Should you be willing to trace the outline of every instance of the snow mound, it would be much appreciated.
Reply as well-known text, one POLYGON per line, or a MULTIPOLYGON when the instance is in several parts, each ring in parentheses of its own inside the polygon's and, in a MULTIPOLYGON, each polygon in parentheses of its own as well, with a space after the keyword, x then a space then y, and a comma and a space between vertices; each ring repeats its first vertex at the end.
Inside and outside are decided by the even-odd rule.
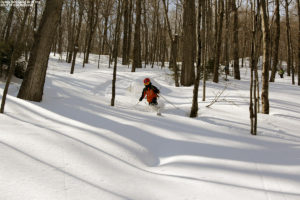
POLYGON ((127 96, 132 96, 138 98, 141 96, 144 86, 141 83, 143 82, 139 80, 133 80, 127 88, 127 96))

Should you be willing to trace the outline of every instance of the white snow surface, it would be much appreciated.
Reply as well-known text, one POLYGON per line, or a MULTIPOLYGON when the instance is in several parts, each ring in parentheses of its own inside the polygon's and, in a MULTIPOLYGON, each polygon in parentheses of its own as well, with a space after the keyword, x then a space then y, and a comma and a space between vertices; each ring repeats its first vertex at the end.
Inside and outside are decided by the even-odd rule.
MULTIPOLYGON (((115 107, 110 107, 112 79, 112 68, 108 68, 107 56, 101 56, 100 70, 97 66, 97 55, 92 55, 89 64, 81 68, 82 59, 78 59, 74 74, 70 75, 70 65, 51 54, 42 102, 31 102, 16 98, 21 83, 17 79, 11 84, 4 114, 0 114, 0 200, 116 200, 120 199, 137 200, 276 200, 300 200, 300 91, 299 86, 292 86, 290 76, 280 79, 277 75, 275 83, 270 83, 270 115, 258 114, 258 135, 253 137, 250 133, 249 104, 249 69, 245 68, 241 69, 242 80, 238 81, 229 76, 229 82, 222 79, 219 84, 207 82, 207 99, 202 103, 202 82, 199 88, 199 117, 192 119, 188 117, 192 101, 193 87, 175 87, 169 70, 158 66, 139 69, 135 73, 131 73, 131 67, 118 65, 116 88, 116 98, 115 107), (149 77, 154 85, 160 89, 162 95, 159 99, 163 116, 158 116, 147 104, 145 100, 137 104, 143 88, 144 77, 149 77), (206 107, 225 86, 228 87, 217 102, 209 108, 206 107)), ((0 82, 0 91, 2 99, 4 83, 0 82)))

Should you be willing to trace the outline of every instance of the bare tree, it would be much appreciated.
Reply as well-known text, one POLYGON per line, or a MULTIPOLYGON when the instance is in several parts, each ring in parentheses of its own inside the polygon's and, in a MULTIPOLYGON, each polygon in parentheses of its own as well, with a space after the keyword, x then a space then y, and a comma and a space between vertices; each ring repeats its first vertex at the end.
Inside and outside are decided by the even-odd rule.
POLYGON ((178 76, 177 57, 177 55, 178 49, 177 51, 178 45, 178 35, 175 34, 174 38, 173 36, 169 20, 167 7, 166 4, 165 0, 163 0, 164 11, 167 25, 168 29, 168 34, 171 41, 171 50, 170 63, 169 67, 172 68, 173 68, 175 75, 175 86, 178 87, 179 87, 178 76))
POLYGON ((287 45, 287 76, 290 76, 291 72, 291 67, 292 63, 290 62, 292 62, 291 58, 292 54, 291 41, 291 33, 290 26, 289 9, 289 4, 290 4, 289 0, 285 0, 285 6, 286 22, 286 29, 287 45))
POLYGON ((21 26, 16 40, 14 44, 14 49, 12 55, 9 71, 9 72, 6 83, 3 93, 1 107, 0 113, 3 113, 4 111, 5 103, 8 90, 10 82, 15 70, 15 66, 17 58, 22 54, 21 50, 20 46, 21 46, 24 29, 27 18, 30 11, 30 7, 28 6, 25 11, 23 19, 21 23, 21 26))
POLYGON ((275 43, 273 57, 272 70, 270 80, 270 82, 274 82, 277 70, 278 60, 279 47, 280 33, 280 9, 279 0, 275 0, 276 7, 275 9, 275 13, 276 17, 275 20, 276 28, 275 39, 275 43))
POLYGON ((194 84, 195 78, 195 65, 194 67, 195 58, 196 44, 195 46, 196 36, 196 32, 195 11, 195 0, 185 0, 184 2, 183 9, 184 7, 183 16, 183 38, 182 51, 183 49, 182 58, 181 83, 181 85, 186 86, 190 86, 194 84))
MULTIPOLYGON (((197 34, 198 44, 197 63, 197 70, 196 77, 194 85, 193 94, 192 109, 191 107, 190 117, 195 118, 193 117, 197 117, 198 111, 198 90, 200 81, 201 61, 202 44, 201 37, 201 28, 200 30, 201 24, 201 18, 202 8, 204 0, 199 0, 198 3, 198 15, 197 26, 197 30, 198 36, 197 34)), ((223 0, 222 1, 223 3, 223 0)))
POLYGON ((209 42, 208 38, 210 29, 209 28, 209 16, 210 1, 206 1, 206 0, 203 2, 202 9, 202 19, 203 19, 202 23, 206 25, 203 26, 203 42, 204 46, 203 51, 203 72, 203 86, 202 97, 202 101, 205 101, 206 99, 206 79, 207 75, 206 70, 207 57, 208 53, 208 42, 209 42))
POLYGON ((98 1, 92 0, 94 1, 89 1, 89 9, 88 13, 89 17, 88 24, 87 44, 85 52, 86 52, 85 59, 84 58, 84 63, 88 63, 90 51, 91 51, 91 43, 96 29, 96 25, 97 25, 99 19, 98 15, 99 11, 99 1, 97 0, 98 1))
POLYGON ((261 93, 262 101, 262 113, 265 114, 269 114, 269 66, 269 57, 270 55, 269 50, 270 50, 268 46, 270 42, 270 38, 269 33, 270 35, 269 28, 269 20, 267 16, 267 11, 266 2, 265 0, 261 0, 261 9, 262 23, 263 43, 263 58, 262 77, 262 95, 261 93))
POLYGON ((58 23, 63 3, 63 0, 47 0, 45 8, 34 42, 31 52, 25 76, 18 94, 18 98, 34 101, 41 101, 42 99, 48 61, 49 56, 51 48, 55 34, 55 29, 52 27, 56 27, 58 23))
POLYGON ((101 7, 100 5, 101 11, 101 13, 104 19, 104 30, 102 44, 102 48, 101 52, 104 54, 107 54, 107 51, 110 51, 109 42, 108 44, 109 38, 108 40, 109 24, 109 18, 111 14, 114 1, 110 0, 105 0, 101 1, 101 7))
POLYGON ((144 27, 143 25, 144 29, 144 46, 145 46, 144 51, 144 55, 145 67, 149 62, 149 50, 148 46, 149 46, 148 38, 149 32, 147 22, 147 15, 146 4, 146 0, 144 0, 143 7, 143 11, 144 27))
POLYGON ((143 0, 136 0, 136 21, 135 25, 134 40, 133 58, 132 72, 135 72, 136 67, 137 68, 141 68, 142 63, 141 60, 141 41, 140 37, 141 21, 141 1, 143 0))
POLYGON ((115 29, 114 42, 114 47, 113 51, 114 63, 113 74, 112 87, 112 91, 111 106, 114 106, 115 102, 115 88, 116 82, 117 64, 118 53, 119 45, 120 35, 121 17, 122 13, 121 12, 121 2, 120 0, 118 1, 117 14, 117 21, 115 29))
MULTIPOLYGON (((256 81, 257 62, 256 53, 255 51, 259 50, 255 47, 257 47, 257 41, 256 43, 257 37, 258 17, 259 13, 258 12, 256 13, 256 5, 255 0, 251 1, 250 2, 252 15, 251 13, 252 19, 252 27, 251 48, 251 59, 250 63, 251 69, 250 90, 250 102, 249 107, 250 117, 251 127, 251 131, 250 131, 252 135, 256 135, 257 133, 257 105, 256 86, 256 81)), ((258 8, 260 6, 258 5, 257 5, 258 8)))
MULTIPOLYGON (((215 60, 214 67, 214 75, 213 82, 219 83, 219 67, 220 59, 222 36, 223 25, 224 7, 224 2, 223 0, 219 0, 218 12, 219 18, 218 22, 216 26, 217 29, 215 30, 216 32, 216 48, 215 57, 214 62, 215 60)), ((217 19, 217 14, 216 17, 217 19)))
MULTIPOLYGON (((75 39, 74 34, 75 36, 75 30, 76 14, 76 8, 77 0, 75 0, 74 7, 72 10, 73 10, 73 19, 72 26, 70 26, 70 29, 71 33, 69 35, 68 47, 68 51, 67 62, 70 63, 71 63, 74 51, 75 39)), ((71 19, 69 23, 71 23, 72 19, 72 17, 70 17, 71 19)), ((71 14, 72 16, 72 11, 71 14)))
POLYGON ((74 52, 73 55, 71 69, 70 74, 73 74, 74 72, 76 60, 77 53, 79 49, 79 40, 81 29, 83 14, 84 7, 83 4, 83 0, 78 0, 79 2, 79 19, 78 24, 76 30, 76 35, 74 43, 73 52, 74 52))
POLYGON ((233 18, 233 50, 234 62, 233 66, 234 70, 234 78, 240 80, 240 76, 239 61, 239 53, 238 36, 238 9, 236 5, 236 0, 232 0, 232 4, 233 18))
POLYGON ((297 4, 298 16, 298 86, 300 86, 300 5, 299 0, 297 0, 297 4))
POLYGON ((8 39, 10 36, 11 27, 13 20, 14 13, 15 9, 15 6, 11 6, 10 10, 8 14, 8 17, 7 17, 5 25, 2 31, 1 37, 1 41, 2 40, 8 41, 8 39))
POLYGON ((124 0, 123 4, 124 8, 124 13, 123 11, 124 17, 124 24, 123 37, 122 54, 122 63, 123 65, 127 65, 129 61, 128 56, 128 32, 130 20, 129 0, 124 0))
POLYGON ((224 47, 225 67, 226 81, 227 79, 227 75, 229 75, 229 34, 230 36, 229 31, 230 31, 229 28, 230 22, 229 18, 230 12, 230 8, 229 10, 230 4, 229 6, 230 2, 229 1, 225 1, 225 30, 224 43, 225 41, 224 47))

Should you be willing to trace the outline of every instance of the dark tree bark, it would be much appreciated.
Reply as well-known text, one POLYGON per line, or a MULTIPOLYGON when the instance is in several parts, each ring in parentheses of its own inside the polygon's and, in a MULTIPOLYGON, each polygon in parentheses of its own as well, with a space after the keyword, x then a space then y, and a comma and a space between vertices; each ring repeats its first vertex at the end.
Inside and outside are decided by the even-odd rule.
POLYGON ((130 14, 129 7, 129 0, 124 0, 123 5, 124 3, 124 25, 123 38, 122 55, 122 63, 123 65, 127 65, 129 61, 128 56, 128 32, 130 19, 129 21, 130 14))
POLYGON ((178 35, 175 35, 173 39, 173 37, 168 15, 168 12, 165 0, 163 0, 163 2, 165 17, 168 29, 168 34, 171 41, 171 49, 170 64, 169 68, 173 68, 175 77, 175 86, 178 87, 179 87, 178 74, 177 60, 178 44, 178 35))
POLYGON ((239 61, 239 56, 238 33, 238 9, 236 5, 236 0, 232 0, 232 4, 233 18, 233 50, 234 62, 233 66, 234 70, 234 78, 238 80, 240 80, 240 76, 239 61))
POLYGON ((186 86, 190 86, 194 84, 195 80, 195 67, 194 65, 195 59, 196 43, 195 45, 196 37, 196 32, 195 11, 195 0, 186 0, 184 1, 183 10, 183 41, 182 50, 183 50, 182 57, 181 83, 181 85, 186 86))
POLYGON ((4 109, 9 86, 10 82, 15 70, 15 66, 17 58, 21 55, 22 52, 21 51, 20 45, 22 42, 22 38, 24 31, 24 29, 28 15, 30 11, 30 7, 28 6, 25 11, 23 19, 21 23, 21 26, 17 36, 17 38, 14 44, 14 51, 13 51, 10 65, 9 70, 8 76, 7 78, 5 87, 3 93, 1 105, 0 113, 4 113, 4 109))
POLYGON ((104 36, 102 47, 102 53, 105 54, 107 53, 107 49, 108 49, 106 45, 108 38, 107 39, 108 29, 108 25, 109 15, 105 15, 104 18, 104 31, 103 38, 104 36))
POLYGON ((275 22, 276 26, 275 39, 273 58, 272 70, 270 80, 270 82, 274 82, 275 81, 276 71, 277 73, 278 58, 280 35, 280 9, 279 0, 275 0, 276 5, 275 14, 276 15, 275 22))
POLYGON ((136 67, 137 68, 141 68, 142 64, 141 59, 141 41, 140 37, 141 21, 141 0, 136 0, 136 21, 135 25, 134 42, 134 48, 133 53, 134 51, 133 58, 132 72, 135 72, 136 67))
POLYGON ((207 58, 209 54, 209 44, 208 46, 209 39, 208 41, 209 33, 210 29, 209 28, 210 18, 209 17, 210 1, 206 1, 206 0, 203 2, 202 9, 202 17, 204 26, 203 27, 203 46, 204 44, 203 53, 203 77, 202 96, 202 101, 205 101, 206 99, 206 76, 207 78, 206 68, 207 58))
POLYGON ((8 40, 10 36, 11 27, 13 19, 15 8, 14 6, 11 6, 10 11, 9 11, 7 19, 4 27, 2 32, 1 39, 7 41, 8 41, 8 40))
POLYGON ((132 31, 133 15, 133 0, 130 0, 129 7, 129 21, 128 36, 128 45, 127 43, 128 49, 127 53, 128 65, 131 57, 132 41, 132 31))
POLYGON ((219 68, 221 49, 222 35, 223 25, 224 7, 224 2, 223 0, 219 0, 219 19, 217 24, 216 37, 217 35, 216 42, 216 48, 215 57, 214 62, 215 60, 214 67, 214 75, 213 82, 218 83, 219 81, 219 68))
POLYGON ((34 42, 30 55, 30 57, 24 79, 21 86, 20 90, 18 94, 18 98, 34 101, 41 101, 42 99, 48 61, 51 48, 55 34, 55 28, 52 27, 57 27, 63 4, 63 0, 47 0, 45 8, 34 42))
POLYGON ((119 45, 120 35, 121 16, 121 1, 118 1, 117 16, 117 22, 115 30, 114 46, 113 54, 114 60, 113 78, 112 83, 112 91, 111 106, 114 106, 115 102, 115 89, 116 81, 117 65, 117 61, 119 45))
POLYGON ((77 27, 76 36, 73 49, 74 54, 73 52, 72 64, 70 74, 73 74, 74 72, 76 60, 77 53, 79 49, 79 40, 81 28, 82 21, 83 15, 83 0, 79 0, 79 21, 77 27))
POLYGON ((159 9, 160 5, 158 0, 155 0, 154 3, 154 9, 153 20, 153 24, 152 24, 154 31, 153 29, 152 46, 152 51, 151 61, 152 69, 154 66, 154 62, 158 59, 157 56, 158 58, 159 47, 158 42, 160 29, 159 14, 159 9))
POLYGON ((34 35, 36 33, 37 29, 37 22, 38 8, 38 2, 35 2, 35 7, 34 22, 33 27, 34 35))
POLYGON ((225 69, 226 81, 227 79, 227 75, 229 75, 229 28, 230 22, 229 17, 230 13, 229 10, 229 6, 230 2, 228 1, 226 1, 225 6, 225 29, 224 44, 225 42, 224 46, 224 50, 225 64, 225 69))
POLYGON ((292 63, 290 62, 292 62, 291 58, 292 54, 291 43, 291 32, 290 27, 289 10, 289 4, 288 0, 285 0, 285 6, 286 22, 286 27, 287 43, 287 76, 290 76, 291 74, 291 67, 292 63))
POLYGON ((144 45, 145 43, 144 55, 145 67, 148 63, 149 65, 149 52, 148 45, 149 47, 148 36, 149 34, 147 22, 147 15, 146 4, 146 0, 144 0, 143 6, 143 10, 144 28, 145 34, 144 38, 145 42, 144 45))
POLYGON ((63 39, 63 28, 62 21, 61 16, 62 18, 61 14, 61 12, 59 18, 58 34, 58 52, 60 55, 60 59, 62 59, 62 54, 63 52, 62 53, 63 49, 62 51, 63 39))
POLYGON ((71 63, 74 51, 75 37, 74 38, 75 33, 75 29, 76 15, 76 5, 77 1, 75 0, 75 3, 73 11, 73 19, 72 26, 71 35, 70 48, 68 56, 68 58, 67 62, 70 63, 71 63))
POLYGON ((67 7, 66 5, 67 15, 67 34, 68 32, 67 37, 67 49, 66 62, 68 62, 71 55, 70 54, 72 46, 71 44, 72 42, 72 33, 73 35, 72 26, 72 21, 73 5, 73 0, 71 0, 70 3, 71 4, 67 7))
POLYGON ((298 53, 297 51, 298 59, 298 86, 300 86, 300 5, 299 0, 297 0, 297 4, 298 16, 298 53))
POLYGON ((251 69, 250 90, 250 102, 249 109, 250 115, 251 129, 250 133, 255 136, 257 132, 257 107, 256 88, 256 79, 255 72, 257 71, 256 66, 257 68, 256 54, 257 48, 256 50, 256 46, 257 32, 256 34, 258 24, 257 19, 257 15, 258 17, 259 13, 256 14, 255 4, 255 0, 254 0, 254 4, 251 0, 252 20, 252 28, 251 47, 251 59, 250 63, 251 69))
POLYGON ((262 76, 262 95, 261 93, 262 101, 262 113, 265 114, 269 114, 269 55, 270 55, 268 46, 270 42, 269 29, 269 23, 267 15, 267 11, 266 2, 265 0, 261 0, 261 9, 262 23, 263 43, 263 57, 262 76))
POLYGON ((88 33, 87 43, 85 59, 85 63, 88 63, 89 59, 89 55, 91 50, 91 45, 92 41, 96 28, 96 26, 98 22, 98 16, 99 10, 98 12, 99 6, 99 2, 97 1, 90 1, 90 9, 89 13, 90 15, 88 33))
MULTIPOLYGON (((203 3, 204 0, 199 0, 198 5, 198 15, 197 28, 198 36, 197 34, 198 43, 197 62, 197 70, 196 77, 194 85, 193 94, 192 109, 191 107, 190 117, 192 118, 197 117, 198 111, 198 90, 200 81, 201 55, 202 48, 201 35, 201 31, 200 27, 201 23, 201 10, 203 3)), ((223 3, 223 0, 222 1, 223 3)))

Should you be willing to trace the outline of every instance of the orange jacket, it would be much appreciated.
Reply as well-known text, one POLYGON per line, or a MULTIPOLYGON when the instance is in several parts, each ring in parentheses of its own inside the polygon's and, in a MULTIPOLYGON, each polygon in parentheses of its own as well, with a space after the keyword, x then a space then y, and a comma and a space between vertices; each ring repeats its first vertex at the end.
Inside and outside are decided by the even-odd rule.
POLYGON ((150 104, 154 98, 157 98, 160 91, 154 86, 152 85, 148 85, 150 86, 146 86, 143 90, 142 95, 140 99, 142 99, 146 96, 147 96, 147 100, 150 104))

